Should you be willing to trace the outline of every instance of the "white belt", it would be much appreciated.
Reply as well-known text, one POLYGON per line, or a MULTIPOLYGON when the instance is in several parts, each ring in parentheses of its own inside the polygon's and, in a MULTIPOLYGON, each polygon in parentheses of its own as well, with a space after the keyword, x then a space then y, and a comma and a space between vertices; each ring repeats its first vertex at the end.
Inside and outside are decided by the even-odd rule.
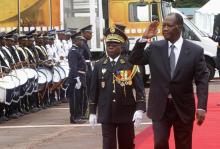
POLYGON ((92 61, 90 60, 85 60, 86 63, 90 63, 92 61))
POLYGON ((78 71, 78 73, 85 74, 87 72, 83 71, 78 71))

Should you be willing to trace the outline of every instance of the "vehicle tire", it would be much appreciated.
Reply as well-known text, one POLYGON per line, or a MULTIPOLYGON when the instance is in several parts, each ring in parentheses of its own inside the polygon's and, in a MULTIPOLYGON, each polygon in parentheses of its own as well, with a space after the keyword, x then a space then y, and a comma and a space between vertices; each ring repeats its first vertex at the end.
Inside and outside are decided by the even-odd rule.
POLYGON ((209 80, 212 80, 214 78, 215 72, 215 68, 209 63, 207 63, 207 66, 210 73, 209 76, 209 80))

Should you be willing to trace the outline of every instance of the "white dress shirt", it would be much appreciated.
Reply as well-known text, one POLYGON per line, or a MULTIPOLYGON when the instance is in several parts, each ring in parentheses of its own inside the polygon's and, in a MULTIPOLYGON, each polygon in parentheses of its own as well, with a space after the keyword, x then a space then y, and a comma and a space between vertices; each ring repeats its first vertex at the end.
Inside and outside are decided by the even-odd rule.
POLYGON ((120 56, 121 55, 117 56, 117 57, 113 59, 114 58, 109 57, 110 61, 110 62, 115 61, 115 65, 116 64, 120 56))

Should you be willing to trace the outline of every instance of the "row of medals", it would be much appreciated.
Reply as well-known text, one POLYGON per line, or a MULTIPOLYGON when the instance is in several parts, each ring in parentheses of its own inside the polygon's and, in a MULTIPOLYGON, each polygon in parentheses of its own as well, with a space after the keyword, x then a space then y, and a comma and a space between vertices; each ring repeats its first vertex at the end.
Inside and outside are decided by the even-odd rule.
MULTIPOLYGON (((132 81, 130 77, 128 79, 128 73, 125 69, 125 71, 120 71, 120 75, 121 79, 117 79, 115 78, 117 83, 121 85, 123 87, 127 85, 131 86, 132 85, 132 81)), ((101 84, 102 88, 106 87, 105 86, 105 81, 102 81, 101 84)), ((102 71, 103 76, 106 72, 106 70, 104 67, 102 70, 102 71)), ((114 73, 113 76, 114 78, 114 73)))

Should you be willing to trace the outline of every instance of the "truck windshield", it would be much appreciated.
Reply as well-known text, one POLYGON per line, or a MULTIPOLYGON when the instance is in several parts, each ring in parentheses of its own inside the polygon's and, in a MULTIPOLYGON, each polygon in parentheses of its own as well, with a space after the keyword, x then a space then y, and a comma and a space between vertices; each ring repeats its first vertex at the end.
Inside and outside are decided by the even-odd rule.
POLYGON ((132 22, 145 22, 150 21, 149 6, 147 3, 137 3, 133 2, 135 3, 129 3, 129 21, 132 22))
POLYGON ((197 26, 193 24, 190 20, 186 19, 183 20, 188 23, 186 24, 195 30, 202 36, 203 36, 203 37, 207 35, 205 34, 200 30, 199 30, 197 26))
POLYGON ((161 3, 163 18, 165 18, 170 12, 171 14, 171 4, 167 2, 162 1, 164 2, 161 3))

